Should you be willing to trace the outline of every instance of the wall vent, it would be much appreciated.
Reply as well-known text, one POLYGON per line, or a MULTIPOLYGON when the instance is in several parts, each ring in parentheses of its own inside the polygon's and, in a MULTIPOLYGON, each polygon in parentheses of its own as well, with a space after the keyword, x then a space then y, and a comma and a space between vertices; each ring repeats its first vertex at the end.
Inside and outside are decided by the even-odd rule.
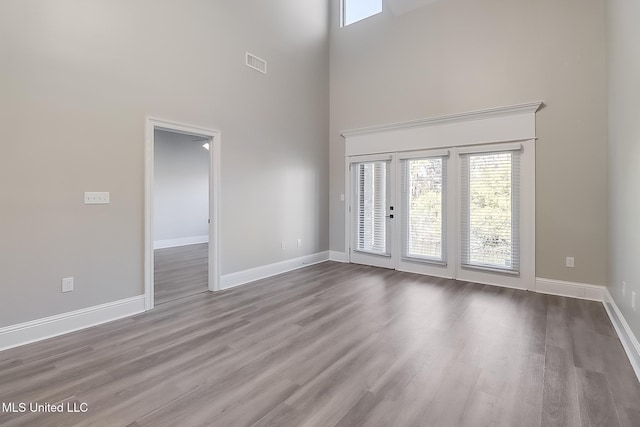
POLYGON ((246 65, 262 73, 267 74, 267 62, 264 60, 246 51, 246 65))

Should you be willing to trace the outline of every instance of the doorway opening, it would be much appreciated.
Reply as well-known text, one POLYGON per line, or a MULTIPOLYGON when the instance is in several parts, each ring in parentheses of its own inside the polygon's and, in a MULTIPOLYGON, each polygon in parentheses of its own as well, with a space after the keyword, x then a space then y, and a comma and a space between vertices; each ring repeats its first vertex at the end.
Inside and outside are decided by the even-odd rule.
POLYGON ((157 305, 205 292, 218 290, 219 277, 218 258, 218 188, 220 169, 220 135, 218 131, 155 119, 147 118, 146 194, 145 207, 145 302, 147 311, 157 305))

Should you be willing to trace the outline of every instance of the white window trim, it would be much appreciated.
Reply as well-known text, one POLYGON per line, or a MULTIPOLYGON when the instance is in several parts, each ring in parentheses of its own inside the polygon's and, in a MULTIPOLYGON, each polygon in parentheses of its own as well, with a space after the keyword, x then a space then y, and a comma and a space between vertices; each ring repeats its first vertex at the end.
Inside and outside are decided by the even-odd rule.
POLYGON ((500 144, 489 144, 483 145, 462 147, 457 149, 458 155, 471 154, 477 154, 497 152, 515 151, 519 151, 523 148, 522 143, 502 143, 500 144))
POLYGON ((342 136, 346 139, 346 156, 399 152, 455 147, 496 143, 525 141, 536 138, 535 127, 535 114, 543 102, 530 103, 463 113, 351 130, 342 132, 342 136))
MULTIPOLYGON (((500 150, 510 146, 522 148, 521 171, 522 200, 520 225, 521 235, 521 267, 519 276, 475 269, 471 270, 460 268, 459 261, 455 263, 455 277, 460 280, 523 289, 535 289, 535 115, 543 102, 530 103, 425 119, 346 131, 341 134, 346 139, 345 152, 345 251, 349 260, 351 227, 349 207, 351 203, 349 165, 351 156, 395 153, 400 159, 419 154, 410 152, 439 149, 450 150, 456 157, 473 146, 473 153, 485 149, 495 152, 495 144, 501 144, 500 150)), ((448 234, 448 248, 459 248, 460 200, 457 200, 454 232, 448 234)), ((450 164, 448 169, 454 178, 456 187, 459 193, 458 168, 450 164)))
MULTIPOLYGON (((522 155, 520 160, 521 176, 520 227, 520 274, 516 276, 508 272, 501 273, 491 269, 471 268, 462 267, 458 264, 456 270, 456 278, 465 281, 531 290, 535 290, 535 139, 522 142, 522 155)), ((456 223, 461 224, 461 210, 458 204, 456 223)), ((462 186, 461 181, 457 185, 462 186)), ((460 197, 457 203, 461 203, 460 197)))
POLYGON ((440 157, 444 157, 446 158, 450 156, 451 150, 447 149, 445 150, 424 150, 418 151, 404 152, 398 153, 398 159, 403 160, 421 158, 440 157))

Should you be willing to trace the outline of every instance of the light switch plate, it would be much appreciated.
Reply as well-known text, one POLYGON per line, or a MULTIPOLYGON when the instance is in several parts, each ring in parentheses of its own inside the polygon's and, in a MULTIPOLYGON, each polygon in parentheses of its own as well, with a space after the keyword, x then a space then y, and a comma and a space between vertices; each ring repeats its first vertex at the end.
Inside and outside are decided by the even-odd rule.
POLYGON ((84 192, 84 204, 110 204, 110 192, 84 192))

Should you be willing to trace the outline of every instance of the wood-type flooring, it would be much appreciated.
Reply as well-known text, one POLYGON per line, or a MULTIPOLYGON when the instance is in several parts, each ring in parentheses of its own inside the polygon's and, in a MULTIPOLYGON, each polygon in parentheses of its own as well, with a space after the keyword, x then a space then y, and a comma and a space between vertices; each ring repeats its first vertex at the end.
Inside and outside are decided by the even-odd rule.
POLYGON ((170 301, 208 291, 208 243, 161 249, 155 249, 154 254, 154 297, 155 305, 159 305, 170 301))
POLYGON ((222 292, 193 295, 162 304, 150 312, 0 353, 0 402, 70 403, 72 409, 86 403, 85 413, 0 413, 1 426, 402 426, 640 426, 640 386, 601 303, 436 278, 364 266, 326 262, 222 292))

